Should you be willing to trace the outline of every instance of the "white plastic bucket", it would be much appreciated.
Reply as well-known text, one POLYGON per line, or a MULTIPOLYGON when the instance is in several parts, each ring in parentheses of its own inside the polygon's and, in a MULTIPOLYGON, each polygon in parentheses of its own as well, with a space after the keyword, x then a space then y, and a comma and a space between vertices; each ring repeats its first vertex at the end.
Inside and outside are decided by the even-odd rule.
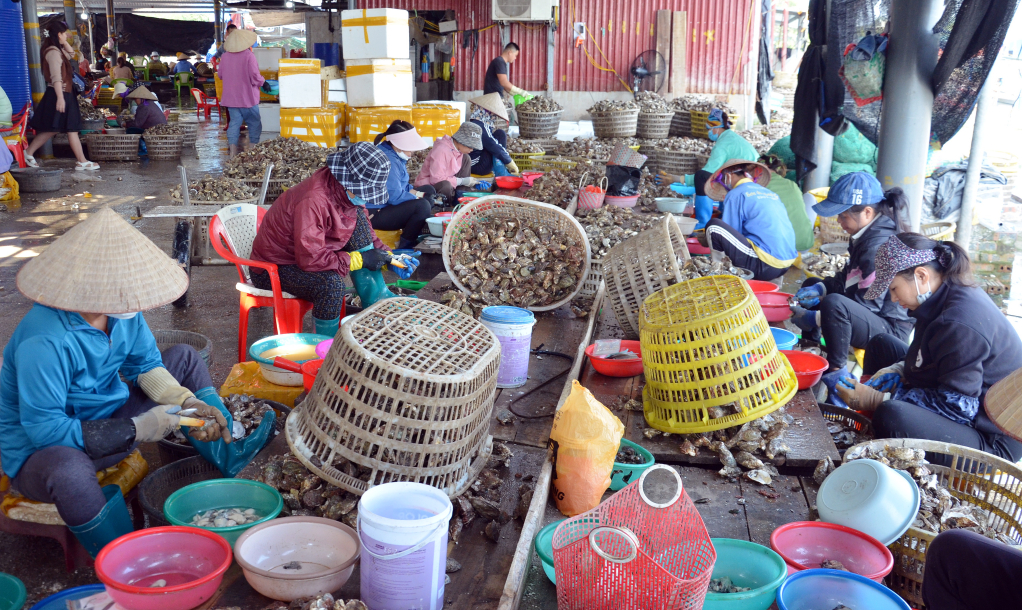
POLYGON ((483 309, 479 321, 496 335, 501 345, 501 357, 496 384, 498 388, 513 388, 522 386, 527 382, 531 345, 532 329, 536 322, 534 314, 530 311, 522 308, 507 306, 491 306, 483 309))
POLYGON ((453 507, 447 495, 433 487, 419 483, 393 482, 370 488, 359 500, 358 527, 362 545, 360 575, 361 600, 372 610, 443 610, 449 521, 453 513, 453 507))

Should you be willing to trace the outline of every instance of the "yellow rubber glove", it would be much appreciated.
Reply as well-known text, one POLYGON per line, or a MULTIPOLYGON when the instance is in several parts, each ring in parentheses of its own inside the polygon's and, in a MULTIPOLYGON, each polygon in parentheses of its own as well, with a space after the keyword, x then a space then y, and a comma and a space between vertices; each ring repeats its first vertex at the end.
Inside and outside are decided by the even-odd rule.
POLYGON ((520 171, 514 160, 513 160, 506 164, 507 169, 513 174, 520 174, 520 171))
POLYGON ((359 252, 349 252, 350 263, 349 266, 349 271, 356 271, 361 269, 363 265, 362 254, 359 252))

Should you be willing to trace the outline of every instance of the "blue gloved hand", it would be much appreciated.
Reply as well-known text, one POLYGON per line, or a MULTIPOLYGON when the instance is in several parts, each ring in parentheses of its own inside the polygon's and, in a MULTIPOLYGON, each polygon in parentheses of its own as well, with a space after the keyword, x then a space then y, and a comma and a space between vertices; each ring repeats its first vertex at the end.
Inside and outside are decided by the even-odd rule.
POLYGON ((822 282, 802 288, 796 293, 795 298, 800 304, 806 307, 812 307, 818 305, 822 297, 826 295, 826 289, 823 283, 822 282))
POLYGON ((398 267, 392 264, 388 266, 400 279, 405 280, 409 279, 414 273, 419 264, 419 260, 411 256, 400 256, 400 262, 405 265, 405 268, 398 267))
POLYGON ((873 377, 864 384, 881 392, 885 392, 893 394, 902 387, 902 381, 901 376, 895 373, 884 373, 873 377))
POLYGON ((805 333, 811 333, 819 326, 817 322, 818 312, 810 310, 797 306, 791 306, 793 314, 791 321, 805 333))

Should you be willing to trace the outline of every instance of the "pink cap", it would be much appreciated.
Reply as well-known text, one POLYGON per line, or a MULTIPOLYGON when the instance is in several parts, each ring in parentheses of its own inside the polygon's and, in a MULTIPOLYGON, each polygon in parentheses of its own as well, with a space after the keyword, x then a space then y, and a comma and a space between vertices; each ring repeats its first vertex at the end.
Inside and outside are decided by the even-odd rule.
POLYGON ((399 133, 387 135, 386 140, 392 143, 395 147, 404 151, 408 151, 412 152, 426 149, 430 146, 427 141, 422 138, 413 127, 413 129, 399 133))

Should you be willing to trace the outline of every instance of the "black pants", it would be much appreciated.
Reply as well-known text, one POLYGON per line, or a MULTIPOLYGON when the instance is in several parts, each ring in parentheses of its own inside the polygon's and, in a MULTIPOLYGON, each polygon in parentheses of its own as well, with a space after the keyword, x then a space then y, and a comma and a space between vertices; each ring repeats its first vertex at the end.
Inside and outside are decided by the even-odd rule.
POLYGON ((767 281, 772 280, 783 275, 790 267, 776 268, 759 259, 749 239, 720 219, 714 218, 709 221, 706 226, 706 236, 711 249, 724 254, 730 258, 734 266, 750 270, 754 275, 754 279, 767 281))
POLYGON ((695 194, 698 196, 705 196, 705 184, 712 175, 712 173, 699 169, 694 175, 694 180, 695 194))
MULTIPOLYGON (((951 443, 977 449, 1005 459, 1013 463, 1022 459, 1022 443, 1003 434, 990 420, 982 407, 971 426, 955 423, 943 416, 909 402, 898 400, 889 400, 882 403, 874 413, 872 421, 876 438, 918 438, 951 443)), ((872 338, 866 346, 864 362, 864 374, 871 375, 884 368, 904 360, 909 345, 897 337, 884 333, 872 338)), ((946 465, 950 461, 928 453, 927 459, 935 464, 946 465)))
POLYGON ((1017 585, 1022 579, 1022 553, 1006 545, 969 531, 952 529, 940 534, 927 548, 922 593, 924 603, 929 610, 966 610, 1022 608, 1022 589, 1017 585))
MULTIPOLYGON (((115 465, 127 456, 129 452, 117 454, 94 460, 78 449, 64 446, 51 446, 33 453, 19 471, 13 482, 15 489, 31 500, 54 504, 65 523, 70 526, 85 525, 97 515, 107 502, 96 478, 96 471, 115 465)), ((208 369, 196 350, 189 345, 175 345, 165 351, 162 356, 164 366, 181 385, 194 392, 213 385, 208 369)), ((138 386, 131 386, 128 400, 110 418, 123 419, 137 416, 157 405, 138 386)))
MULTIPOLYGON (((872 338, 885 332, 903 340, 907 337, 908 331, 878 315, 863 305, 841 294, 831 294, 824 297, 818 306, 811 308, 820 312, 822 335, 826 342, 827 358, 831 370, 836 370, 846 366, 848 353, 851 347, 864 349, 872 338)), ((819 279, 813 278, 803 283, 804 287, 820 283, 819 279)))
MULTIPOLYGON (((343 303, 344 280, 337 271, 306 272, 296 265, 277 265, 282 290, 313 304, 312 316, 321 320, 333 320, 339 317, 343 303)), ((252 268, 251 273, 251 281, 254 286, 263 290, 272 290, 271 281, 268 272, 252 268)))
POLYGON ((432 213, 432 194, 436 194, 431 186, 418 187, 432 191, 427 198, 413 199, 397 205, 387 205, 382 208, 370 210, 371 217, 371 223, 374 229, 389 231, 402 230, 400 247, 413 247, 422 231, 423 226, 432 213))

